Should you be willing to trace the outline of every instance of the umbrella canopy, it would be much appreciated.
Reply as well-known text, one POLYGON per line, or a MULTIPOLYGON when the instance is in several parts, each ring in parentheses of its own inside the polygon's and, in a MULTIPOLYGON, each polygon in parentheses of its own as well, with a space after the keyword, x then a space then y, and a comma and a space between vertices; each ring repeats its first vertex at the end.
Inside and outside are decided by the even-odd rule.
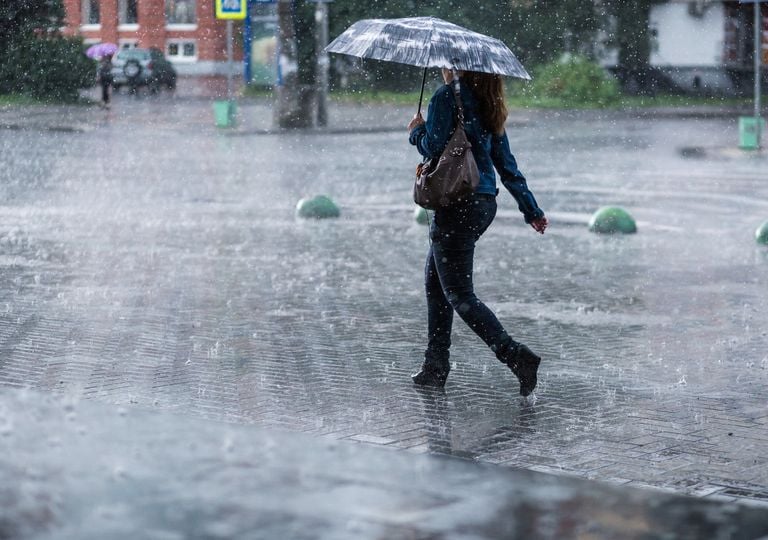
POLYGON ((99 59, 105 56, 114 55, 118 50, 118 46, 112 43, 104 42, 106 43, 101 43, 90 46, 86 51, 86 56, 95 59, 99 59))
POLYGON ((531 78, 523 66, 508 47, 501 41, 434 17, 414 17, 397 19, 365 19, 355 23, 327 46, 326 51, 360 57, 406 64, 420 67, 453 68, 460 70, 490 73, 515 77, 527 80, 531 78))

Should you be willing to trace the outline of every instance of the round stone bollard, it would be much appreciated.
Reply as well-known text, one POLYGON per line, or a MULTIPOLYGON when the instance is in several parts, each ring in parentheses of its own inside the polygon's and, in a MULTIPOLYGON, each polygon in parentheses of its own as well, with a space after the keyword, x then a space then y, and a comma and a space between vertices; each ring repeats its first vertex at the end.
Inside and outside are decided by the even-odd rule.
POLYGON ((630 234, 635 233, 637 229, 635 221, 629 213, 620 207, 606 206, 599 209, 594 213, 589 222, 589 231, 604 234, 630 234))
POLYGON ((337 205, 328 197, 324 195, 320 195, 313 198, 305 198, 300 200, 297 204, 296 213, 299 217, 319 219, 339 217, 340 211, 337 205))
POLYGON ((768 245, 768 221, 766 221, 757 229, 755 235, 757 243, 764 245, 768 245))
POLYGON ((421 225, 427 225, 429 222, 429 220, 426 209, 417 206, 414 212, 414 218, 417 223, 421 225))

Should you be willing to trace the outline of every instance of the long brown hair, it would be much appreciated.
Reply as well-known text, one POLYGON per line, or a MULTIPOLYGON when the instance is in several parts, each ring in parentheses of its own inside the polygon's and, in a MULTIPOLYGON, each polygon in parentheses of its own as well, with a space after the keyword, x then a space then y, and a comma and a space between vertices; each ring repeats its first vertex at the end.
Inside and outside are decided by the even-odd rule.
POLYGON ((480 108, 480 118, 484 127, 495 134, 502 134, 508 113, 505 102, 503 78, 499 75, 477 72, 467 71, 462 74, 462 80, 469 85, 479 102, 480 108))

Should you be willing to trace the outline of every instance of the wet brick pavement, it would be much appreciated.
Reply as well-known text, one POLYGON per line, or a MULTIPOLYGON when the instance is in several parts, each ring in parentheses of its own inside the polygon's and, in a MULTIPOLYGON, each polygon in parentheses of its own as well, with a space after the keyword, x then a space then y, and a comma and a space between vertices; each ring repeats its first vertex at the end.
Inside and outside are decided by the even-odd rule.
POLYGON ((47 540, 218 539, 325 539, 486 540, 528 538, 562 540, 597 538, 631 540, 755 540, 768 538, 768 509, 649 491, 426 454, 416 455, 297 433, 215 421, 136 407, 120 407, 64 396, 0 388, 0 412, 14 411, 12 425, 0 421, 0 538, 47 540))
POLYGON ((768 293, 765 285, 768 251, 754 244, 753 230, 768 217, 768 159, 732 149, 737 138, 735 118, 634 118, 627 113, 514 111, 509 127, 513 149, 553 227, 543 238, 525 227, 510 196, 502 194, 497 220, 478 245, 476 288, 513 334, 544 356, 536 406, 520 406, 511 374, 458 322, 451 375, 444 393, 417 392, 408 377, 419 365, 426 324, 421 279, 427 232, 413 221, 410 180, 416 157, 401 132, 347 133, 343 130, 404 124, 413 112, 405 108, 336 106, 331 110, 338 133, 265 133, 271 113, 261 102, 243 103, 237 130, 216 131, 209 102, 118 98, 111 113, 79 107, 0 111, 0 247, 0 384, 297 432, 412 451, 457 455, 488 463, 763 505, 768 504, 768 293), (586 232, 589 214, 603 204, 621 204, 638 218, 639 234, 628 237, 599 237, 586 232), (293 216, 299 197, 327 193, 341 205, 341 219, 303 222, 293 216), (705 148, 699 160, 683 157, 680 147, 705 148))

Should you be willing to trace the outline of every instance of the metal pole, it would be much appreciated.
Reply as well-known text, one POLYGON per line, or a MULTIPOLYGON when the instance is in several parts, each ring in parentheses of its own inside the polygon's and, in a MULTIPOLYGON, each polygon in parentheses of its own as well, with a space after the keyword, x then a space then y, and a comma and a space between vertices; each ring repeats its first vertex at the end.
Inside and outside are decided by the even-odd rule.
POLYGON ((761 28, 761 4, 755 1, 754 5, 754 72, 755 76, 754 83, 755 107, 754 112, 756 117, 760 117, 760 96, 761 44, 761 39, 762 35, 761 28))
POLYGON ((251 0, 247 0, 246 7, 246 17, 244 21, 243 31, 244 65, 243 69, 244 83, 247 85, 251 83, 252 75, 252 31, 251 8, 251 0))
POLYGON ((761 117, 761 84, 762 44, 762 25, 761 2, 755 2, 754 5, 754 69, 754 114, 756 123, 757 135, 757 145, 759 149, 761 145, 762 126, 761 117))
POLYGON ((325 1, 321 1, 316 4, 315 19, 317 31, 317 84, 318 88, 317 103, 317 126, 326 126, 328 122, 327 103, 327 99, 329 80, 329 58, 327 52, 324 50, 328 43, 328 6, 325 1))
POLYGON ((233 21, 230 19, 227 20, 227 98, 230 102, 233 97, 233 25, 233 21))

